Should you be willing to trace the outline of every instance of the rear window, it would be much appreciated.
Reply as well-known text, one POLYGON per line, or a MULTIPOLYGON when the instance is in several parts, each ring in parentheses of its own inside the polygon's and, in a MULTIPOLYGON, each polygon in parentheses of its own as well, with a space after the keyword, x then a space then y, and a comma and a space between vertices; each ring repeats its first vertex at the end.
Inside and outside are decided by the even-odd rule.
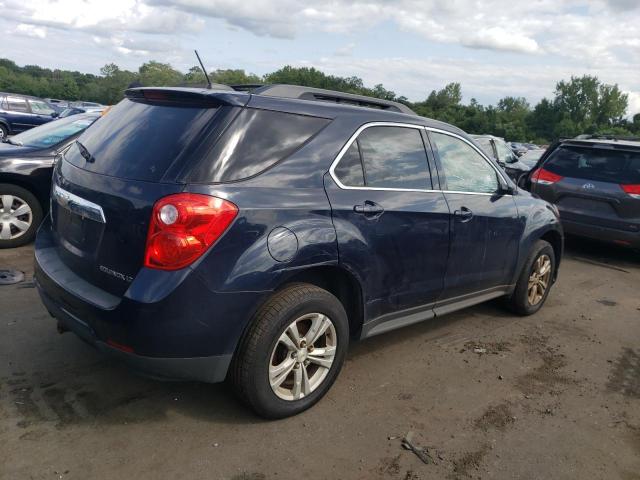
POLYGON ((612 150, 599 148, 591 148, 568 146, 560 146, 550 156, 544 165, 545 169, 561 176, 622 184, 640 184, 640 152, 612 150))
POLYGON ((217 113, 217 108, 210 108, 155 105, 140 103, 125 99, 113 108, 103 117, 83 133, 78 140, 81 146, 76 143, 67 152, 65 156, 66 160, 79 167, 93 172, 122 178, 147 181, 159 181, 172 163, 185 161, 196 142, 207 137, 203 132, 213 127, 213 120, 217 113), (91 158, 88 162, 85 157, 91 158))
POLYGON ((238 115, 213 147, 199 154, 200 162, 192 171, 191 180, 195 182, 216 183, 235 181, 247 178, 260 173, 293 153, 330 122, 327 119, 273 111, 245 108, 238 115))

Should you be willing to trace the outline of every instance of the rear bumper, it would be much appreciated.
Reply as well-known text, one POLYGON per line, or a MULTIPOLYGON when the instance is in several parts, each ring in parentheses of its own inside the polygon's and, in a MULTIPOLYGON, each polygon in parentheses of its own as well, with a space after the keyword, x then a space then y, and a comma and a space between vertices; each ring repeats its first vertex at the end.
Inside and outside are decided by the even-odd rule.
POLYGON ((563 228, 565 233, 589 238, 606 242, 629 246, 635 248, 640 248, 640 232, 632 232, 609 228, 562 219, 563 228))
POLYGON ((181 358, 167 358, 143 356, 114 347, 99 339, 90 325, 67 311, 53 300, 43 289, 36 279, 36 285, 43 303, 51 315, 66 329, 74 333, 86 342, 99 350, 103 353, 123 363, 133 370, 145 376, 161 380, 189 380, 213 383, 220 382, 224 380, 232 358, 231 354, 203 357, 181 358))
POLYGON ((124 362, 140 373, 157 378, 218 382, 224 380, 238 341, 254 312, 269 292, 214 292, 209 289, 196 271, 185 271, 177 278, 169 272, 142 269, 123 296, 115 296, 79 278, 62 262, 52 241, 49 223, 46 219, 37 235, 35 250, 34 280, 41 298, 48 311, 66 328, 100 350, 124 362))

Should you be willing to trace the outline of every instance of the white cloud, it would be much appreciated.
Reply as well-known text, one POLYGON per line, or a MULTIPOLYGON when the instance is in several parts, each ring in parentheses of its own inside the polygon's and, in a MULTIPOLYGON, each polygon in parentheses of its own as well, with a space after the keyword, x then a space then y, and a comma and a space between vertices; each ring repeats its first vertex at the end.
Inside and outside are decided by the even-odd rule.
POLYGON ((352 56, 355 48, 356 44, 352 42, 347 44, 343 45, 335 50, 334 55, 338 57, 348 57, 352 56))
POLYGON ((528 53, 535 53, 539 51, 539 45, 535 40, 517 32, 510 32, 501 27, 492 27, 490 28, 483 28, 472 34, 467 38, 462 40, 462 44, 469 47, 476 48, 492 49, 528 53))
POLYGON ((40 27, 35 26, 30 24, 22 24, 17 25, 13 32, 15 34, 36 38, 44 39, 47 34, 46 28, 40 27))
POLYGON ((628 95, 628 100, 629 106, 627 112, 629 117, 633 117, 636 114, 640 114, 640 91, 635 91, 633 92, 626 92, 628 95))
POLYGON ((113 61, 127 68, 137 68, 142 61, 157 59, 185 69, 194 64, 192 52, 181 44, 196 45, 216 67, 242 68, 264 74, 287 63, 314 66, 333 74, 362 77, 367 85, 379 83, 414 100, 422 99, 432 90, 453 81, 461 82, 467 99, 476 95, 483 103, 508 95, 527 96, 532 102, 552 94, 556 81, 575 75, 591 74, 630 93, 631 110, 640 111, 640 11, 640 0, 331 0, 323 2, 305 0, 41 0, 0 0, 0 25, 20 38, 7 35, 2 47, 22 63, 39 62, 52 67, 65 67, 73 62, 62 53, 74 52, 73 68, 81 69, 113 61))

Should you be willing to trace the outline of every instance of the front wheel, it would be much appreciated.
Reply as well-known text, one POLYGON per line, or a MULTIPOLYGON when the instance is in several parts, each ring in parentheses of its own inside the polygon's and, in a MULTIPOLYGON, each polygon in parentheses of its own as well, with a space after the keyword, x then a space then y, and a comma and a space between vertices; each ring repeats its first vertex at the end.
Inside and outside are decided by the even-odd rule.
POLYGON ((539 240, 534 245, 525 263, 521 274, 517 282, 516 287, 511 297, 508 298, 507 303, 508 307, 513 311, 521 315, 530 315, 536 313, 542 306, 547 298, 554 280, 556 264, 555 254, 551 245, 547 242, 543 240, 539 240))
POLYGON ((230 378, 239 398, 260 415, 267 418, 281 418, 297 414, 312 406, 327 392, 335 380, 343 364, 349 341, 349 330, 347 317, 341 302, 329 292, 315 286, 306 284, 292 284, 275 294, 257 313, 234 358, 230 378))

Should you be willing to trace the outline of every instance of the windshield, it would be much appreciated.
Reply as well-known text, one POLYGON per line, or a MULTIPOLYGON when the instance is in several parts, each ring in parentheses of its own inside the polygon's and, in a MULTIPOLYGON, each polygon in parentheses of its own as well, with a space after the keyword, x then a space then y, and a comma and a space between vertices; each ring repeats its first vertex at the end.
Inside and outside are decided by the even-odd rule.
POLYGON ((481 148, 485 154, 491 158, 494 158, 494 154, 490 139, 485 137, 477 137, 473 139, 476 141, 476 142, 481 148))
POLYGON ((37 148, 44 148, 53 146, 66 140, 73 135, 78 133, 84 130, 96 120, 99 116, 72 117, 53 121, 11 137, 11 143, 22 146, 37 148))

